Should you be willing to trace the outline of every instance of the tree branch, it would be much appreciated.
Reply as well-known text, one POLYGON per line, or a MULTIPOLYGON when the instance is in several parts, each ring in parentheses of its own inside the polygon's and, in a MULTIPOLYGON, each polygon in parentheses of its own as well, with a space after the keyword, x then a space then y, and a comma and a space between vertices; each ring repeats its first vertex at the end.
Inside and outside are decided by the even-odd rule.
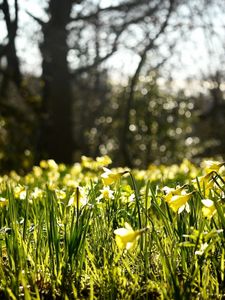
POLYGON ((134 97, 134 93, 136 85, 137 84, 140 73, 145 63, 147 56, 148 51, 152 49, 154 46, 156 41, 159 37, 165 30, 173 10, 175 0, 170 0, 170 4, 168 10, 167 15, 158 32, 152 40, 151 38, 149 42, 146 46, 141 54, 141 59, 131 80, 129 93, 125 110, 124 119, 124 124, 122 132, 121 145, 122 143, 121 149, 122 147, 121 151, 123 155, 127 165, 131 167, 132 163, 127 146, 127 133, 129 128, 130 120, 130 109, 131 109, 134 97))
POLYGON ((44 21, 30 13, 30 12, 26 10, 26 13, 33 19, 41 26, 44 27, 46 24, 44 21))
POLYGON ((123 31, 122 28, 117 34, 114 40, 111 51, 104 56, 103 57, 99 57, 99 59, 94 61, 92 64, 88 65, 78 68, 73 72, 73 76, 75 75, 89 71, 91 69, 92 69, 100 64, 105 61, 116 52, 118 44, 118 42, 119 38, 123 31))
POLYGON ((122 11, 126 12, 140 5, 146 4, 150 4, 148 0, 142 0, 136 1, 138 0, 134 0, 132 1, 128 1, 124 3, 124 2, 118 5, 114 6, 110 6, 103 8, 98 8, 98 10, 88 15, 79 15, 75 18, 71 18, 71 22, 72 21, 88 20, 94 18, 100 13, 115 11, 122 11))

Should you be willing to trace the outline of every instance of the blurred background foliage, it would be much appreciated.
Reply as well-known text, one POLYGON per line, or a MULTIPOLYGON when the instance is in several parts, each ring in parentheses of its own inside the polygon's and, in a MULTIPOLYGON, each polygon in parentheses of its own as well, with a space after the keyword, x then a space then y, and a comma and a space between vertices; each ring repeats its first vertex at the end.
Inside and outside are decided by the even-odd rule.
POLYGON ((132 167, 145 168, 152 163, 162 163, 169 164, 182 161, 184 157, 196 160, 203 157, 216 156, 225 157, 225 72, 224 68, 225 30, 223 5, 221 0, 197 0, 189 2, 178 0, 146 0, 96 1, 92 0, 74 1, 32 1, 13 1, 1 0, 0 5, 0 20, 2 31, 0 43, 0 168, 1 172, 12 170, 26 171, 42 159, 52 158, 59 162, 70 163, 80 160, 81 155, 93 157, 108 154, 116 165, 127 165, 132 167), (196 45, 190 38, 201 28, 200 36, 205 38, 205 44, 200 40, 196 45), (201 58, 200 71, 194 74, 186 71, 185 64, 192 70, 201 58), (128 61, 128 68, 122 73, 122 64, 128 61), (202 48, 206 49, 208 60, 203 58, 202 48), (32 48, 35 44, 38 55, 32 54, 32 48), (184 49, 186 47, 185 62, 182 66, 184 49), (185 78, 179 86, 179 76, 185 78))

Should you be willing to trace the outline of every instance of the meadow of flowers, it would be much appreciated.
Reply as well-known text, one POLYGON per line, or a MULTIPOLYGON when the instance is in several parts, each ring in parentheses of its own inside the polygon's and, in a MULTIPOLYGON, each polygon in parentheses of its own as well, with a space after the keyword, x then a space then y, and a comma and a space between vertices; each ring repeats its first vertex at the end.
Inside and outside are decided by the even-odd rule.
POLYGON ((180 165, 164 166, 150 165, 147 170, 130 170, 126 168, 110 168, 111 159, 106 156, 94 159, 83 156, 81 162, 69 167, 62 164, 56 164, 53 160, 43 161, 25 176, 20 176, 13 171, 9 174, 0 177, 0 299, 166 299, 225 299, 224 267, 225 263, 225 170, 224 163, 217 161, 203 161, 199 168, 185 159, 180 165))

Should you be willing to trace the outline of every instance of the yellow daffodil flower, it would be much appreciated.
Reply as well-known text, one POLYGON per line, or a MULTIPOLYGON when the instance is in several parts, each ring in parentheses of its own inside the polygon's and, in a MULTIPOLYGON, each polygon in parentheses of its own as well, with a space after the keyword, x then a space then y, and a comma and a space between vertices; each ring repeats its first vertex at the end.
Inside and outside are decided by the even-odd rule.
POLYGON ((102 180, 104 185, 110 185, 114 183, 120 179, 122 175, 126 173, 128 171, 114 172, 107 168, 103 167, 104 172, 101 176, 102 180))
POLYGON ((0 207, 4 207, 8 205, 8 200, 6 198, 2 197, 0 197, 0 207))
POLYGON ((74 206, 76 207, 78 203, 78 207, 86 205, 88 202, 88 200, 85 192, 83 188, 78 186, 76 189, 76 191, 72 194, 70 198, 67 206, 70 207, 70 206, 74 206))
POLYGON ((25 200, 26 198, 27 193, 25 187, 21 185, 19 185, 15 187, 14 190, 14 194, 15 198, 17 198, 21 200, 25 200))
POLYGON ((206 160, 207 161, 203 161, 202 166, 203 167, 205 172, 207 173, 214 172, 212 171, 218 172, 219 170, 225 163, 223 161, 222 163, 218 161, 206 160))
POLYGON ((44 194, 44 191, 41 189, 37 187, 36 186, 31 194, 31 198, 35 199, 42 198, 44 194))
POLYGON ((177 189, 166 187, 165 186, 163 190, 167 193, 166 194, 164 197, 165 200, 174 212, 178 212, 178 214, 182 212, 185 208, 187 212, 190 212, 189 204, 187 203, 190 198, 192 194, 193 193, 186 193, 186 190, 185 192, 184 187, 178 187, 177 189))
POLYGON ((172 196, 172 197, 169 203, 168 204, 172 209, 175 212, 181 213, 185 208, 187 212, 190 212, 189 204, 187 203, 190 198, 192 194, 193 193, 186 193, 188 194, 180 195, 176 195, 172 196))
POLYGON ((66 192, 62 190, 58 189, 55 189, 55 193, 58 199, 62 200, 66 198, 66 192))
POLYGON ((201 201, 204 206, 202 208, 202 212, 205 217, 209 219, 213 217, 212 216, 216 213, 216 209, 214 205, 214 202, 212 200, 208 199, 202 199, 201 201))
POLYGON ((212 178, 213 176, 213 171, 211 171, 211 172, 197 178, 197 181, 196 179, 192 180, 193 183, 195 187, 196 188, 200 187, 201 191, 203 191, 205 196, 208 196, 210 192, 210 191, 213 187, 214 186, 214 182, 212 178), (198 179, 198 184, 197 182, 198 179))
POLYGON ((40 163, 40 167, 43 169, 47 169, 56 170, 58 169, 58 165, 57 164, 53 159, 48 159, 50 160, 45 161, 47 160, 42 160, 40 163))
POLYGON ((83 168, 94 169, 95 167, 95 162, 91 157, 83 156, 81 158, 81 164, 83 168))
POLYGON ((114 191, 111 190, 109 186, 104 186, 103 189, 100 190, 101 195, 100 196, 98 199, 98 200, 103 199, 109 200, 114 198, 114 191))
POLYGON ((42 176, 43 172, 42 168, 38 166, 34 166, 33 169, 33 175, 38 178, 42 176))
POLYGON ((96 160, 98 164, 99 167, 103 167, 107 166, 112 163, 112 161, 110 157, 106 155, 105 156, 99 157, 96 158, 96 160))
POLYGON ((93 158, 84 156, 81 157, 81 163, 82 167, 92 170, 97 170, 108 165, 112 163, 112 161, 109 156, 105 155, 106 156, 98 157, 97 157, 95 161, 93 158))
POLYGON ((163 190, 165 194, 164 198, 166 202, 170 203, 168 202, 170 202, 172 197, 175 195, 180 195, 182 191, 185 188, 183 187, 179 187, 175 189, 176 188, 172 188, 165 186, 163 189, 163 190))
POLYGON ((148 228, 144 228, 139 230, 133 230, 133 229, 129 224, 125 222, 124 228, 119 228, 113 231, 116 236, 115 238, 118 248, 123 249, 129 250, 133 248, 136 242, 142 233, 149 229, 148 228))

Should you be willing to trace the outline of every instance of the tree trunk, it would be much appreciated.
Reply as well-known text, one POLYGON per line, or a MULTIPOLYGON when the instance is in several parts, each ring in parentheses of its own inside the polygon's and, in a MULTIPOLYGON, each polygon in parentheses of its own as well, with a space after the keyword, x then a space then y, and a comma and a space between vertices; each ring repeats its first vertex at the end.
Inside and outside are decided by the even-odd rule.
POLYGON ((42 122, 41 127, 42 127, 40 137, 40 151, 45 154, 46 157, 54 159, 58 162, 71 163, 73 159, 73 150, 74 152, 72 125, 72 95, 69 71, 67 61, 68 46, 67 43, 67 33, 66 26, 69 22, 72 5, 72 0, 50 0, 49 7, 50 18, 48 22, 43 25, 43 31, 44 39, 40 47, 43 59, 42 67, 43 69, 42 78, 44 83, 43 92, 42 122))
POLYGON ((3 57, 5 54, 5 56, 7 60, 7 67, 5 71, 5 73, 3 77, 3 80, 0 91, 1 96, 6 97, 6 95, 8 88, 9 81, 12 80, 16 85, 19 90, 21 87, 22 77, 21 75, 19 61, 16 50, 15 41, 17 33, 18 25, 18 1, 16 0, 14 2, 14 10, 15 16, 13 20, 12 17, 11 18, 9 4, 7 0, 3 0, 2 7, 2 9, 4 17, 8 35, 8 43, 5 47, 4 51, 3 52, 3 57))

